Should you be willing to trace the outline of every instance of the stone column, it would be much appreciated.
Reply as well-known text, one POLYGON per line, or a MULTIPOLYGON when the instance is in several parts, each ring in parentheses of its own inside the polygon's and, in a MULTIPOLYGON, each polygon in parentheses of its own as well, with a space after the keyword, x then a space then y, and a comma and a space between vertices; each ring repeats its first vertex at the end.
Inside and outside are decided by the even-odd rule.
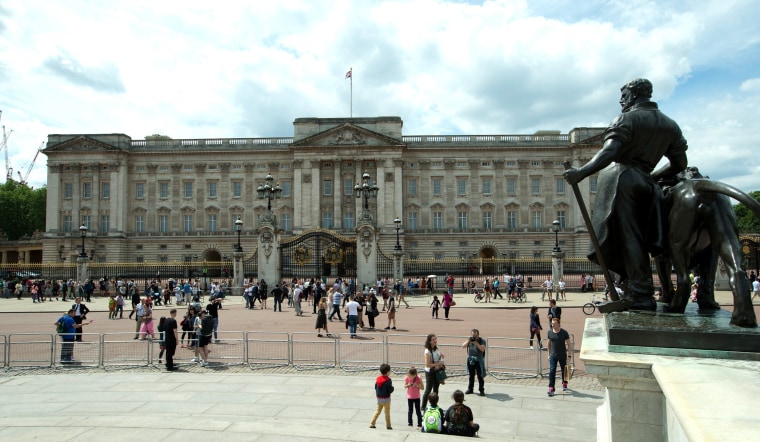
POLYGON ((393 253, 394 259, 394 271, 393 273, 394 281, 400 281, 403 283, 404 279, 403 270, 403 251, 400 249, 394 249, 393 253))
POLYGON ((270 290, 274 288, 276 284, 280 282, 281 278, 280 272, 281 252, 280 247, 281 237, 276 226, 276 221, 273 219, 269 220, 265 218, 262 221, 258 229, 258 242, 259 246, 258 255, 258 280, 264 279, 270 290))
POLYGON ((357 288, 365 284, 372 287, 377 281, 377 231, 374 224, 365 220, 360 222, 357 228, 357 288))
POLYGON ((235 251, 233 254, 233 281, 232 285, 233 295, 238 296, 242 296, 243 292, 242 282, 245 276, 244 274, 243 261, 244 252, 240 251, 235 251))
POLYGON ((85 256, 77 256, 77 280, 81 283, 89 279, 90 278, 89 271, 89 257, 85 256))
POLYGON ((552 253, 552 279, 555 285, 555 292, 558 292, 558 286, 559 280, 563 278, 563 261, 566 254, 560 250, 554 250, 552 253))

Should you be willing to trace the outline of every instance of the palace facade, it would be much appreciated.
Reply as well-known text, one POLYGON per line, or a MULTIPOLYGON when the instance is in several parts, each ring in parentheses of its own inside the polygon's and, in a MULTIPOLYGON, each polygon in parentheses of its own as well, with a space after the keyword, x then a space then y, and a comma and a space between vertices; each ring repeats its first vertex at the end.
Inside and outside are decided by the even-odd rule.
MULTIPOLYGON (((602 128, 576 128, 565 134, 555 131, 542 131, 529 135, 404 135, 401 117, 370 118, 296 118, 293 136, 277 138, 235 138, 177 139, 155 135, 138 141, 125 134, 78 134, 50 135, 44 152, 48 158, 47 222, 42 255, 45 262, 75 261, 81 250, 80 224, 86 226, 85 251, 95 262, 132 262, 217 261, 233 253, 237 245, 236 219, 242 220, 241 245, 246 252, 256 249, 258 223, 267 212, 268 200, 258 198, 257 189, 269 174, 282 189, 281 198, 270 201, 284 238, 314 229, 325 229, 352 236, 364 204, 353 190, 366 171, 378 195, 368 200, 379 233, 379 249, 389 252, 396 246, 397 232, 406 257, 435 259, 476 257, 549 257, 557 239, 566 256, 584 255, 590 241, 571 188, 562 178, 565 160, 577 166, 586 163, 601 147, 602 128), (561 224, 557 235, 552 224, 555 219, 561 224), (402 221, 399 232, 394 223, 396 217, 402 221)), ((582 194, 592 210, 596 180, 594 176, 579 184, 582 194)))

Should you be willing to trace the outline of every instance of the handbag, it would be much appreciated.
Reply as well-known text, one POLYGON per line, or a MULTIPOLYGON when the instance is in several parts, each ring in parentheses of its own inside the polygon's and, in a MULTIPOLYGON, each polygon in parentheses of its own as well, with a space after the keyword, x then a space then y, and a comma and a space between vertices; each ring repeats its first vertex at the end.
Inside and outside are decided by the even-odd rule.
POLYGON ((452 307, 457 305, 455 301, 452 299, 450 303, 451 308, 452 307))
POLYGON ((570 366, 571 365, 565 365, 564 371, 564 375, 563 377, 565 382, 570 381, 572 377, 572 370, 570 366))
POLYGON ((445 379, 448 377, 445 370, 445 367, 441 367, 443 368, 437 369, 436 368, 435 373, 436 381, 440 384, 445 384, 445 379))

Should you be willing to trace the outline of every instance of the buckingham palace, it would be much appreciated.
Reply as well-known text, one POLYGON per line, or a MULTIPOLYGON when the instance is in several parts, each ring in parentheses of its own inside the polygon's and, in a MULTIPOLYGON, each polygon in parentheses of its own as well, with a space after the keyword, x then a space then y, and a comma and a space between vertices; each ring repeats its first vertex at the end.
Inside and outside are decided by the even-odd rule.
MULTIPOLYGON (((125 134, 51 134, 43 152, 47 157, 47 218, 42 251, 45 262, 74 261, 84 250, 94 262, 187 262, 193 259, 216 262, 236 250, 256 250, 261 220, 269 213, 284 239, 317 230, 355 237, 359 219, 368 212, 377 231, 377 248, 388 251, 401 244, 407 259, 496 258, 546 258, 559 245, 568 256, 585 255, 590 241, 572 189, 563 179, 564 162, 583 165, 600 149, 603 128, 575 128, 566 133, 556 130, 510 135, 404 135, 401 117, 368 118, 298 118, 293 123, 293 136, 269 138, 229 138, 181 139, 159 134, 136 140, 125 134), (358 194, 363 186, 374 190, 368 198, 358 194), (277 197, 260 198, 265 186, 277 197)), ((596 180, 594 176, 579 185, 589 210, 593 209, 596 180)))

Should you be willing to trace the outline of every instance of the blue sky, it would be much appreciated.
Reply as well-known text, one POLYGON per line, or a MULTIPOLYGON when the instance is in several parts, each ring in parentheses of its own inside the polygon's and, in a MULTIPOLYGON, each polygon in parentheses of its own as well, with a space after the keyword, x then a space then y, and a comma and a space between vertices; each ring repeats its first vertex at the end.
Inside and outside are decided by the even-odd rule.
MULTIPOLYGON (((654 83, 654 100, 681 125, 689 143, 689 160, 706 174, 748 191, 760 190, 760 161, 756 153, 756 129, 760 108, 760 8, 753 1, 568 1, 563 0, 499 1, 317 1, 259 2, 141 1, 119 2, 4 0, 0 3, 0 107, 3 124, 14 132, 9 141, 11 167, 23 171, 49 133, 125 133, 136 139, 155 133, 184 138, 291 136, 294 118, 349 116, 349 82, 343 74, 353 67, 353 116, 399 115, 404 121, 404 134, 521 134, 555 128, 565 133, 575 127, 607 125, 618 112, 619 87, 631 78, 646 77, 654 83)), ((40 156, 29 180, 34 185, 45 184, 45 157, 40 156)))

